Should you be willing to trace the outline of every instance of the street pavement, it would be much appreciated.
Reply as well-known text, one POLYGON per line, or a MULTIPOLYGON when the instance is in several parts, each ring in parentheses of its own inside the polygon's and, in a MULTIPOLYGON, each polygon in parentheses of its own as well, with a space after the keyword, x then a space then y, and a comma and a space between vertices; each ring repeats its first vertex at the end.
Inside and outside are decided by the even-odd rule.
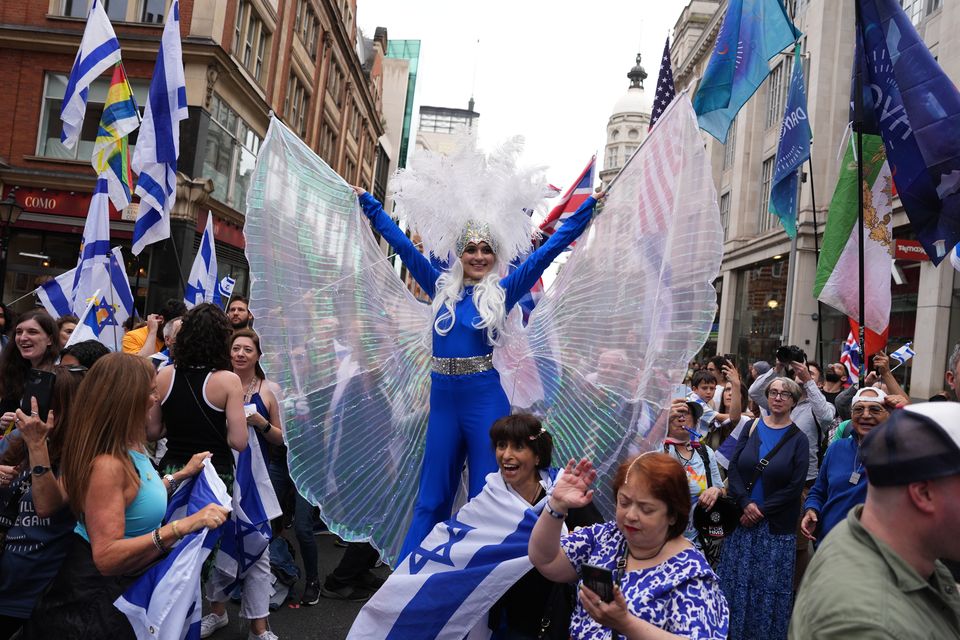
MULTIPOLYGON (((301 577, 292 593, 294 597, 270 615, 270 627, 281 640, 344 640, 363 603, 346 602, 321 597, 318 604, 310 607, 301 607, 297 604, 305 582, 301 577)), ((328 573, 332 572, 342 557, 344 549, 335 545, 336 536, 322 535, 317 537, 319 557, 319 572, 321 584, 328 573)), ((241 624, 238 612, 240 607, 232 602, 227 605, 230 623, 210 636, 210 640, 247 640, 248 626, 244 620, 241 624)), ((286 529, 284 535, 292 544, 297 553, 297 562, 302 571, 302 558, 292 529, 286 529)), ((390 573, 389 567, 383 566, 372 571, 385 579, 390 573)), ((204 614, 210 610, 205 605, 204 614)))

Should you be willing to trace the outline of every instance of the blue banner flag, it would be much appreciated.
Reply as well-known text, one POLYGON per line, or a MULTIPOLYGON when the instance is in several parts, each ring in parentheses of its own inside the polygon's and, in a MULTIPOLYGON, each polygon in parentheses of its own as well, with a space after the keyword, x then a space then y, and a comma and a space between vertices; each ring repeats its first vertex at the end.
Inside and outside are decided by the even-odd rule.
POLYGON ((780 0, 730 0, 713 52, 697 91, 693 104, 701 129, 725 144, 730 125, 743 105, 747 102, 770 72, 768 61, 796 40, 800 34, 789 20, 780 0))
POLYGON ((132 167, 138 174, 136 192, 141 198, 134 229, 132 252, 138 256, 145 246, 164 240, 170 236, 170 213, 176 197, 176 170, 179 153, 180 122, 188 117, 185 80, 183 67, 178 0, 174 0, 170 6, 162 37, 139 135, 132 159, 132 167))
POLYGON ((939 65, 896 0, 859 0, 862 22, 858 25, 855 64, 860 64, 864 89, 864 133, 881 135, 897 191, 915 234, 936 266, 960 240, 960 92, 939 65))
POLYGON ((799 43, 795 48, 792 78, 780 134, 769 204, 769 212, 779 217, 787 234, 791 239, 796 236, 797 203, 800 168, 810 157, 810 146, 812 134, 809 125, 802 62, 799 43))
POLYGON ((221 305, 220 292, 217 279, 217 259, 214 236, 213 217, 212 212, 208 212, 206 224, 196 256, 184 291, 184 302, 188 309, 205 302, 221 305))

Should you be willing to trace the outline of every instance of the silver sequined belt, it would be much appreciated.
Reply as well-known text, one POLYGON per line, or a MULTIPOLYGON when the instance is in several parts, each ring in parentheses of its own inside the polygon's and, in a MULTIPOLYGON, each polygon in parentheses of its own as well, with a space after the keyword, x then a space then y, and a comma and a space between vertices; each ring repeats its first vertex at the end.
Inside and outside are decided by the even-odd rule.
POLYGON ((459 358, 454 358, 432 357, 432 371, 444 375, 467 375, 487 371, 493 368, 493 354, 480 356, 459 358))

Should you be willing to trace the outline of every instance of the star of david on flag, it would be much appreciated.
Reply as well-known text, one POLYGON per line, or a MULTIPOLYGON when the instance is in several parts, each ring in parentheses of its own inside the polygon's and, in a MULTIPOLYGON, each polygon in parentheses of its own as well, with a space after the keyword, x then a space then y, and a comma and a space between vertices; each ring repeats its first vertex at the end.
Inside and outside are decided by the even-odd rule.
POLYGON ((185 287, 184 302, 188 309, 192 308, 198 304, 206 302, 220 305, 220 288, 217 279, 217 257, 214 237, 213 216, 212 212, 208 212, 205 228, 201 238, 201 242, 185 287))

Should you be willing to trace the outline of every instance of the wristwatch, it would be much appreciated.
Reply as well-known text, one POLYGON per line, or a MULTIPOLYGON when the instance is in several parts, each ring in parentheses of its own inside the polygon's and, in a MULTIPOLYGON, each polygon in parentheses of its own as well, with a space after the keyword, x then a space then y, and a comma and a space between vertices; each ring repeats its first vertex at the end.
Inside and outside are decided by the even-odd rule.
POLYGON ((32 475, 36 476, 40 476, 50 471, 52 468, 48 466, 38 465, 32 468, 32 475))
POLYGON ((163 476, 163 480, 167 481, 168 487, 168 494, 171 494, 175 492, 179 484, 178 482, 172 474, 167 474, 163 476))
POLYGON ((261 434, 266 435, 273 428, 271 423, 268 422, 265 426, 260 429, 261 434))

